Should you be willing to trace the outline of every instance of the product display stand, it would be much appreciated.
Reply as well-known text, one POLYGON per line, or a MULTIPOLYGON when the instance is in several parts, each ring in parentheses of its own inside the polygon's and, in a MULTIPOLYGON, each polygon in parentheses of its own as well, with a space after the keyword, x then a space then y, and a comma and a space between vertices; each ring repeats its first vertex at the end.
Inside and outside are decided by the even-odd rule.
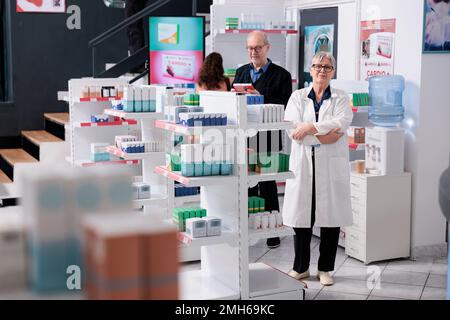
MULTIPOLYGON (((206 112, 227 112, 229 126, 223 127, 205 127, 196 134, 200 135, 200 143, 217 142, 220 137, 229 144, 233 145, 234 166, 232 176, 184 177, 178 172, 171 172, 162 167, 156 167, 155 172, 172 180, 178 181, 188 186, 201 186, 200 206, 207 210, 207 215, 222 219, 222 236, 195 240, 188 244, 194 246, 201 246, 201 270, 184 272, 180 277, 181 285, 181 299, 270 299, 274 298, 301 299, 304 287, 303 283, 292 278, 282 272, 262 263, 249 264, 249 244, 251 240, 261 239, 267 236, 283 236, 290 233, 288 228, 281 228, 266 232, 249 232, 248 221, 248 188, 260 181, 276 180, 292 178, 293 174, 289 172, 277 174, 248 174, 247 151, 247 137, 257 133, 259 125, 247 124, 247 104, 245 95, 227 92, 200 92, 200 104, 206 112), (217 135, 221 132, 227 135, 217 135)), ((157 122, 156 126, 167 131, 178 132, 175 126, 162 122, 157 122)), ((282 123, 272 128, 261 126, 263 130, 285 129, 291 127, 291 123, 282 123)))

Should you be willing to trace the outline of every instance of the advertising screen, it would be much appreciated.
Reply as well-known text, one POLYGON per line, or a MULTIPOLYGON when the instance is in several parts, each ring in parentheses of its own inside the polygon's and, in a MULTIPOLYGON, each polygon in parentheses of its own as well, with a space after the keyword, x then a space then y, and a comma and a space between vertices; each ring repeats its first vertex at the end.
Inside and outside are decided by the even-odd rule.
POLYGON ((150 17, 149 19, 150 81, 151 84, 162 84, 193 83, 198 82, 198 74, 204 58, 204 17, 150 17))

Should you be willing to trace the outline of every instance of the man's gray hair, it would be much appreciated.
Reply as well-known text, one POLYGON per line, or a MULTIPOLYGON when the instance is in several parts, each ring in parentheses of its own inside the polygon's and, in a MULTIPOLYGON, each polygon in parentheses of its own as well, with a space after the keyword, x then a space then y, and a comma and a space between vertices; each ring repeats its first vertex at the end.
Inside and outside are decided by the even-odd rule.
POLYGON ((323 59, 328 59, 332 64, 334 71, 336 68, 336 61, 333 55, 330 53, 324 51, 320 51, 315 54, 312 59, 312 63, 314 61, 322 62, 323 59))

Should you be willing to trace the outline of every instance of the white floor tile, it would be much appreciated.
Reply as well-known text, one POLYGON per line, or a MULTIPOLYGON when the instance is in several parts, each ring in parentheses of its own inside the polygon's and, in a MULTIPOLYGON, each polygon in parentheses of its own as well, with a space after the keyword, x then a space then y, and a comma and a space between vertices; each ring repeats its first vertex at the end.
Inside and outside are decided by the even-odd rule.
POLYGON ((446 288, 447 286, 447 275, 430 274, 426 283, 426 286, 429 287, 442 288, 446 288))
POLYGON ((406 300, 404 299, 397 298, 387 297, 381 297, 370 295, 368 298, 368 300, 406 300))
POLYGON ((316 296, 315 300, 366 300, 368 296, 367 295, 363 295, 346 293, 342 293, 327 291, 323 291, 323 290, 316 296))
POLYGON ((325 291, 329 291, 343 293, 350 293, 364 295, 369 295, 369 294, 371 290, 367 285, 367 281, 356 280, 345 278, 340 278, 335 277, 334 276, 335 284, 331 286, 327 286, 322 289, 325 291))
POLYGON ((422 292, 423 286, 415 286, 400 284, 384 283, 382 282, 379 289, 375 288, 372 290, 371 295, 382 297, 398 298, 405 299, 415 300, 419 300, 422 292))
POLYGON ((294 254, 293 250, 282 250, 278 248, 276 249, 272 249, 263 256, 269 259, 275 259, 280 260, 289 261, 292 263, 294 260, 294 254))
POLYGON ((390 269, 385 269, 381 276, 381 282, 401 284, 411 285, 424 286, 427 279, 428 275, 427 273, 407 272, 394 270, 390 269))
POLYGON ((351 257, 348 257, 342 265, 342 266, 347 267, 355 267, 366 268, 366 265, 362 262, 358 260, 351 257))
POLYGON ((449 261, 447 257, 443 257, 445 258, 440 258, 434 259, 434 263, 437 264, 444 264, 448 265, 449 261))
POLYGON ((433 263, 433 264, 431 268, 431 274, 447 275, 448 269, 448 265, 443 264, 433 263))
POLYGON ((390 262, 388 264, 385 269, 389 269, 399 271, 411 272, 428 273, 431 271, 433 264, 432 259, 426 259, 422 260, 419 260, 415 261, 411 260, 398 260, 390 262))
POLYGON ((423 293, 421 297, 421 300, 445 300, 447 296, 447 291, 446 289, 438 288, 425 287, 423 291, 423 293))
POLYGON ((292 269, 292 264, 291 262, 274 259, 269 259, 264 256, 264 257, 257 261, 260 262, 261 262, 280 270, 283 272, 287 273, 288 271, 292 269))
POLYGON ((270 250, 266 248, 256 247, 249 247, 249 261, 252 262, 252 263, 257 261, 269 251, 270 250))
POLYGON ((314 299, 320 291, 321 290, 317 290, 308 288, 308 289, 305 290, 305 300, 314 300, 314 299))
POLYGON ((337 271, 335 274, 335 277, 339 278, 339 277, 365 281, 369 279, 369 277, 374 278, 372 279, 377 280, 381 274, 382 269, 379 274, 374 274, 372 270, 367 268, 357 267, 351 267, 341 266, 337 271), (373 274, 376 277, 372 277, 373 274))

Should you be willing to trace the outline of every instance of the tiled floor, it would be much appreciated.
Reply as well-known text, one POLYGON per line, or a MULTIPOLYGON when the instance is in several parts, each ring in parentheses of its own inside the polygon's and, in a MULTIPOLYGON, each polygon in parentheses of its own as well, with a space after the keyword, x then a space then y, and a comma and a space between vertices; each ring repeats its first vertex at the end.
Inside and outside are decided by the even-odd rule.
MULTIPOLYGON (((306 300, 388 300, 411 299, 416 300, 421 299, 446 300, 447 272, 447 257, 437 259, 427 258, 414 261, 404 259, 379 262, 367 265, 357 260, 347 256, 342 248, 338 248, 334 273, 335 284, 333 286, 323 287, 316 278, 319 241, 318 237, 313 237, 311 245, 311 263, 310 267, 311 277, 304 282, 308 285, 306 292, 306 300)), ((265 245, 265 241, 261 241, 250 247, 250 262, 263 262, 285 272, 289 271, 292 267, 294 256, 292 236, 282 239, 281 246, 275 249, 268 249, 265 245)), ((183 269, 201 268, 199 263, 193 263, 184 265, 183 269)))

